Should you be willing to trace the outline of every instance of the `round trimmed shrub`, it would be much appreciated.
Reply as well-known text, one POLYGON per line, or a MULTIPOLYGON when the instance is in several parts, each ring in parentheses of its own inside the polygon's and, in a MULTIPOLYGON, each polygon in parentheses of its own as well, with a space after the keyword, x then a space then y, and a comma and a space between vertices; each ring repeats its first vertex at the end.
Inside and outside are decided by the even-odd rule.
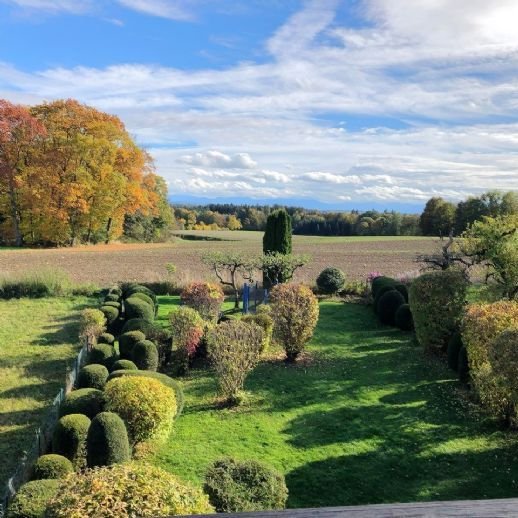
POLYGON ((64 478, 68 473, 72 473, 74 469, 72 462, 64 456, 57 454, 46 454, 48 455, 43 455, 38 458, 34 466, 33 480, 50 479, 57 479, 64 478))
POLYGON ((379 301, 384 294, 391 291, 395 290, 394 284, 389 284, 387 283, 382 286, 377 290, 377 294, 374 299, 373 305, 375 313, 378 314, 378 309, 379 301))
POLYGON ((83 414, 92 419, 96 415, 103 410, 104 402, 104 395, 102 391, 94 388, 83 388, 81 389, 75 390, 67 395, 60 408, 60 415, 63 416, 71 414, 83 414))
POLYGON ((413 320, 412 315, 409 304, 405 303, 398 307, 395 313, 395 324, 399 329, 407 331, 411 331, 413 328, 413 320))
POLYGON ((253 323, 257 325, 262 328, 263 332, 263 345, 261 350, 261 354, 267 351, 270 345, 272 339, 273 333, 273 320, 269 313, 263 312, 259 312, 255 314, 248 314, 243 316, 241 320, 246 323, 253 323))
POLYGON ((371 288, 372 296, 375 298, 377 295, 380 288, 387 285, 393 287, 396 283, 395 279, 388 277, 384 276, 380 276, 373 279, 371 284, 371 288))
POLYGON ((122 289, 117 285, 113 285, 109 290, 109 294, 118 296, 119 298, 122 297, 122 289))
POLYGON ((167 375, 162 373, 150 371, 136 370, 119 370, 111 373, 107 381, 124 376, 148 377, 159 381, 174 391, 176 400, 176 411, 175 418, 181 414, 184 406, 184 395, 181 383, 167 375))
POLYGON ((130 447, 126 427, 122 419, 116 413, 110 412, 100 412, 92 421, 88 432, 87 441, 87 461, 88 467, 104 466, 128 462, 131 458, 130 447))
POLYGON ((131 331, 139 331, 146 335, 151 331, 153 327, 152 323, 146 320, 139 318, 133 318, 126 321, 122 328, 121 333, 123 334, 127 333, 131 331))
POLYGON ((458 371, 459 352, 463 345, 462 340, 462 336, 460 331, 456 331, 451 337, 448 343, 447 350, 447 357, 448 365, 453 371, 458 371))
POLYGON ((469 366, 467 350, 465 346, 462 346, 459 351, 458 361, 458 365, 457 369, 459 380, 463 383, 468 383, 469 379, 469 373, 470 369, 469 366))
POLYGON ((104 365, 98 364, 89 364, 81 369, 78 375, 77 384, 77 388, 93 388, 101 390, 103 389, 106 382, 109 374, 108 370, 104 365))
POLYGON ((394 326, 395 324, 395 316, 397 311, 405 302, 403 295, 398 291, 394 289, 384 293, 380 298, 377 306, 379 319, 382 324, 394 326))
POLYGON ((110 301, 105 301, 103 304, 104 307, 112 307, 118 310, 120 316, 121 306, 120 302, 110 301))
POLYGON ((129 376, 125 375, 110 380, 106 385, 105 394, 107 403, 106 410, 117 413, 124 421, 133 444, 155 437, 159 433, 168 431, 176 414, 176 403, 174 391, 158 380, 142 376, 129 376))
POLYGON ((342 290, 345 285, 346 279, 345 275, 342 270, 334 267, 330 267, 324 269, 319 275, 316 280, 317 286, 320 292, 327 294, 335 294, 342 290))
POLYGON ((154 318, 154 309, 151 305, 144 301, 139 298, 131 296, 130 298, 126 299, 125 304, 125 313, 127 319, 132 319, 136 318, 143 319, 149 322, 153 322, 154 318))
POLYGON ((115 302, 119 303, 120 299, 120 296, 116 293, 111 292, 107 294, 104 300, 106 302, 115 302))
POLYGON ((402 294, 405 300, 405 303, 408 303, 409 297, 408 289, 406 285, 402 283, 396 283, 394 286, 394 288, 402 294))
POLYGON ((112 366, 112 372, 114 372, 120 370, 138 370, 138 368, 133 361, 124 359, 120 359, 115 362, 112 366))
POLYGON ((146 338, 145 334, 141 331, 129 331, 124 333, 119 336, 119 352, 121 359, 131 359, 134 346, 139 342, 145 340, 146 338))
POLYGON ((50 501, 57 495, 60 484, 60 480, 47 479, 43 480, 36 480, 28 482, 21 487, 12 500, 8 508, 7 518, 45 518, 47 507, 50 501))
POLYGON ((98 344, 91 348, 88 358, 88 364, 100 364, 106 366, 108 369, 115 360, 116 354, 115 350, 112 345, 104 344, 98 344))
POLYGON ((86 438, 91 421, 85 414, 69 414, 59 419, 54 429, 52 441, 52 451, 57 454, 63 455, 71 461, 76 468, 81 468, 85 462, 86 444, 86 438))
POLYGON ((113 334, 107 333, 102 333, 98 338, 97 343, 100 344, 104 344, 113 345, 115 341, 115 338, 113 334))
POLYGON ((119 316, 119 311, 116 307, 109 306, 104 305, 100 307, 100 311, 103 313, 106 319, 108 327, 109 326, 113 326, 113 325, 117 320, 119 316))
POLYGON ((272 468, 256 461, 239 461, 231 458, 227 458, 216 461, 208 470, 205 477, 204 491, 208 494, 210 503, 215 507, 217 512, 225 513, 281 509, 285 508, 288 492, 285 482, 284 476, 272 468))
POLYGON ((93 518, 116 516, 120 518, 188 515, 209 514, 215 512, 205 494, 200 490, 184 482, 162 469, 148 464, 127 463, 96 468, 77 475, 71 476, 65 480, 60 493, 48 507, 46 518, 68 518, 72 517, 93 518))
POLYGON ((133 285, 128 287, 128 288, 124 294, 124 298, 128 298, 133 295, 137 293, 142 293, 146 295, 151 298, 155 306, 157 303, 157 298, 155 293, 150 289, 145 286, 138 284, 133 284, 133 285))
POLYGON ((149 340, 142 340, 133 346, 132 356, 132 360, 139 369, 143 370, 156 371, 158 367, 159 361, 158 349, 154 343, 149 340))
POLYGON ((153 309, 155 308, 155 304, 152 298, 150 297, 146 294, 142 292, 136 292, 132 294, 131 293, 131 298, 137 298, 149 304, 153 309))

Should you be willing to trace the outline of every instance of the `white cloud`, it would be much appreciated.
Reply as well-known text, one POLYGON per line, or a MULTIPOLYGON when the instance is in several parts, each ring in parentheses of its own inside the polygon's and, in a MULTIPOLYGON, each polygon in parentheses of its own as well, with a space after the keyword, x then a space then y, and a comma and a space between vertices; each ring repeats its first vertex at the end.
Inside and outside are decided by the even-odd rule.
POLYGON ((126 7, 149 15, 175 20, 184 21, 191 21, 194 17, 192 12, 188 7, 188 2, 175 0, 117 0, 117 2, 126 7))
POLYGON ((66 12, 74 14, 82 14, 89 10, 92 7, 91 0, 0 0, 0 3, 15 6, 24 10, 37 11, 43 11, 51 13, 66 12))
POLYGON ((178 160, 184 163, 192 165, 208 167, 221 168, 254 169, 258 164, 253 160, 248 153, 237 153, 231 156, 216 150, 212 150, 204 153, 196 153, 192 155, 184 155, 178 160))

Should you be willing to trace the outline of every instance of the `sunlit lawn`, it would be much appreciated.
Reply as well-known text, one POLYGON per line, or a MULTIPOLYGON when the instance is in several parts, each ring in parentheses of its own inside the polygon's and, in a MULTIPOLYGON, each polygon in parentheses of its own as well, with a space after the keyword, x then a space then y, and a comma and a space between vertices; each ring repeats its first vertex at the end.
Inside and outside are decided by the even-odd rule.
MULTIPOLYGON (((186 407, 168 442, 155 456, 156 463, 186 479, 201 483, 207 466, 215 459, 227 455, 245 459, 258 459, 273 465, 285 474, 290 493, 289 507, 327 506, 383 502, 511 497, 518 494, 518 445, 514 434, 499 431, 495 424, 476 413, 453 374, 436 359, 426 358, 407 333, 379 326, 369 307, 333 302, 321 303, 321 318, 307 358, 297 367, 288 367, 279 359, 264 361, 249 378, 246 387, 250 394, 250 403, 239 410, 220 409, 215 406, 216 385, 208 369, 198 367, 185 379, 186 407)), ((177 299, 162 297, 161 318, 165 317, 177 299)))

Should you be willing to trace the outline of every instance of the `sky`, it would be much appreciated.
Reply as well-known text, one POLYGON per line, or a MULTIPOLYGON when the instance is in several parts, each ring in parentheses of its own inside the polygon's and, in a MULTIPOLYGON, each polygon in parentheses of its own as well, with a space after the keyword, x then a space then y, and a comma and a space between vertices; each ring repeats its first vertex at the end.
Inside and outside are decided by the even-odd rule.
POLYGON ((454 201, 492 189, 518 190, 518 0, 0 0, 0 98, 27 105, 60 98, 73 98, 119 116, 138 143, 153 155, 157 172, 167 180, 172 200, 190 202, 211 200, 291 204, 330 209, 375 208, 418 210, 433 195, 454 201))

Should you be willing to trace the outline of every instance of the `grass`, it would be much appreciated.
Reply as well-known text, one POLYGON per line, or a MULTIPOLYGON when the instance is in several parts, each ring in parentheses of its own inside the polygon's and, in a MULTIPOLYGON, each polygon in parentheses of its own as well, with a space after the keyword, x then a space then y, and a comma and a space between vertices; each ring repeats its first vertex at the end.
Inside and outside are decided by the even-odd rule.
MULTIPOLYGON (((269 463, 285 474, 289 491, 289 507, 334 506, 372 503, 514 497, 518 480, 518 445, 515 435, 501 430, 469 403, 466 393, 450 371, 438 359, 425 357, 421 349, 414 344, 410 334, 378 325, 369 307, 335 302, 322 302, 319 324, 307 358, 296 367, 288 367, 278 358, 260 364, 246 381, 251 400, 240 409, 218 409, 215 403, 216 384, 209 371, 203 368, 194 369, 185 380, 186 406, 167 443, 156 452, 153 462, 186 479, 201 484, 206 467, 217 458, 228 455, 243 459, 252 458, 269 463)), ((161 297, 161 319, 178 299, 161 297)))
POLYGON ((0 302, 0 459, 0 493, 2 492, 7 479, 11 475, 23 453, 32 443, 35 430, 43 420, 51 402, 65 382, 66 367, 78 352, 77 337, 77 312, 91 303, 87 297, 72 297, 68 298, 16 299, 0 302))

